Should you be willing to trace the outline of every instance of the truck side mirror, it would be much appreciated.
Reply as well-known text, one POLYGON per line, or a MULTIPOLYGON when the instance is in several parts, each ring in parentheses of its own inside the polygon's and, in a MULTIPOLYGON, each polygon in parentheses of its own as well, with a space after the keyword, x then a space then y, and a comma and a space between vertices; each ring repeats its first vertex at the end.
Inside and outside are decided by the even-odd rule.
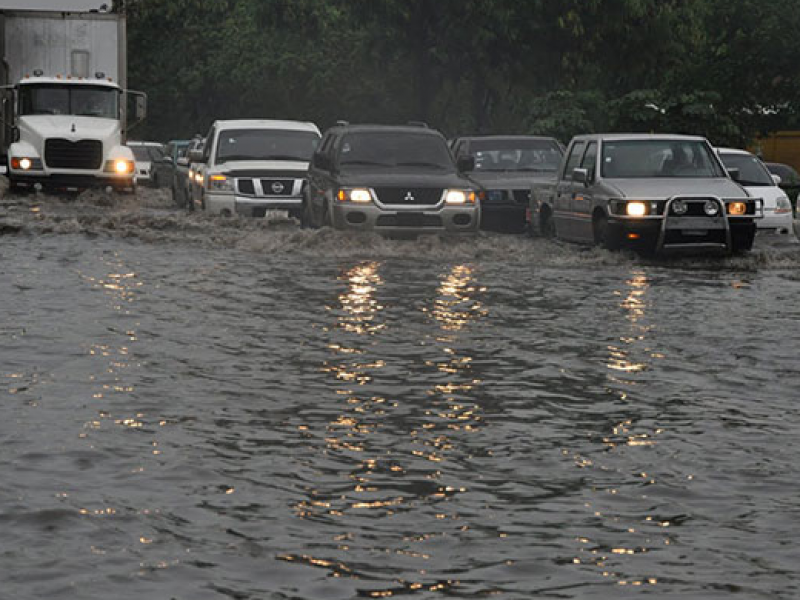
POLYGON ((201 163, 205 162, 204 157, 204 152, 202 148, 197 149, 193 149, 188 152, 189 157, 189 161, 196 163, 201 163))
POLYGON ((471 155, 463 155, 458 157, 457 162, 457 168, 459 172, 470 172, 475 170, 475 157, 471 155))
POLYGON ((312 160, 311 162, 313 167, 320 169, 327 170, 328 168, 327 162, 326 158, 324 154, 320 152, 315 152, 312 156, 312 160))
POLYGON ((574 182, 578 183, 587 184, 589 181, 589 173, 587 169, 583 168, 574 168, 572 174, 572 178, 574 182))
POLYGON ((135 117, 137 121, 141 121, 145 119, 147 115, 147 97, 143 94, 136 96, 135 103, 135 117))

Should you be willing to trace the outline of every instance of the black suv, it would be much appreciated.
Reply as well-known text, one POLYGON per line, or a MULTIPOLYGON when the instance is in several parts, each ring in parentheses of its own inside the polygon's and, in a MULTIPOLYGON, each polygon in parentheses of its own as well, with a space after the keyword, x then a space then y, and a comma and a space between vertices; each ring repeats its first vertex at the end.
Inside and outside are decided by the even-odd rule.
POLYGON ((313 227, 328 225, 336 229, 359 230, 372 230, 385 233, 475 232, 480 226, 480 208, 476 185, 459 172, 472 168, 472 160, 468 158, 457 166, 444 137, 438 132, 423 125, 396 126, 376 125, 353 125, 341 123, 325 132, 318 150, 312 158, 303 203, 303 225, 313 227))
POLYGON ((452 149, 458 160, 471 155, 474 159, 474 169, 468 172, 469 176, 485 189, 481 197, 483 228, 517 232, 523 232, 527 226, 526 213, 529 205, 531 188, 535 184, 554 180, 565 150, 556 139, 547 137, 514 135, 516 136, 475 136, 458 138, 452 142, 452 149))

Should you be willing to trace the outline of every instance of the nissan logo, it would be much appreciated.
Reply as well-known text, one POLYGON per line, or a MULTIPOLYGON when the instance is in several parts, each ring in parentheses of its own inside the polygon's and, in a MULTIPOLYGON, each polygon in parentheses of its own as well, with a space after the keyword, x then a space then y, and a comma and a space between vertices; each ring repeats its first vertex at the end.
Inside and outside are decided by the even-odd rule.
POLYGON ((408 191, 404 199, 405 202, 414 202, 415 200, 415 198, 411 191, 408 191))
POLYGON ((273 193, 277 194, 281 194, 284 190, 285 188, 284 186, 281 182, 277 181, 272 183, 271 188, 273 193))

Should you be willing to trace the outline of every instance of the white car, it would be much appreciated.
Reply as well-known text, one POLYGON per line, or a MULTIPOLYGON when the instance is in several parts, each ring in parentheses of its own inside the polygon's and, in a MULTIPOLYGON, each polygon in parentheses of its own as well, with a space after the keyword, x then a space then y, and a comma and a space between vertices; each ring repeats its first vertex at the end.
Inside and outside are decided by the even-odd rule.
POLYGON ((197 162, 192 195, 196 207, 214 214, 265 217, 268 211, 283 211, 289 215, 300 218, 303 194, 307 181, 308 164, 322 136, 314 123, 278 120, 219 120, 212 125, 202 151, 190 151, 190 161, 197 162))
POLYGON ((764 218, 757 220, 758 233, 769 232, 784 235, 793 235, 793 219, 791 203, 784 190, 779 187, 780 177, 772 174, 758 157, 744 150, 718 147, 717 151, 723 163, 728 170, 739 171, 735 178, 746 190, 751 196, 762 199, 764 203, 764 218))
POLYGON ((161 184, 159 177, 161 174, 160 168, 163 164, 165 148, 163 144, 156 142, 134 141, 128 141, 126 145, 133 151, 135 163, 135 175, 137 184, 142 184, 157 187, 161 184))

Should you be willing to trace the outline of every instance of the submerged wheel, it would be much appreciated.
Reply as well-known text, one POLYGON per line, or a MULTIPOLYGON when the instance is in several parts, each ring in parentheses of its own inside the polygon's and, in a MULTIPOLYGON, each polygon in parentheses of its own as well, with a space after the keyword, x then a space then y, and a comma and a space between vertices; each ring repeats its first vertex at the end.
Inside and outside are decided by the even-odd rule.
POLYGON ((619 250, 622 244, 619 235, 609 225, 607 216, 604 214, 598 214, 593 221, 594 243, 608 250, 619 250))

